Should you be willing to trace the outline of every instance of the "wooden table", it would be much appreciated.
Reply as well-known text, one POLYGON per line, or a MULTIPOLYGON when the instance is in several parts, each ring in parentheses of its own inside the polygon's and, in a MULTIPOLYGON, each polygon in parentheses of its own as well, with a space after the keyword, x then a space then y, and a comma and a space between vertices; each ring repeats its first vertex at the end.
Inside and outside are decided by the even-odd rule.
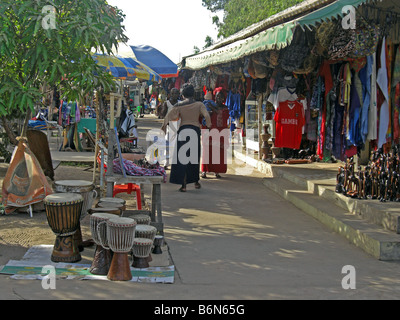
MULTIPOLYGON (((151 219, 152 225, 156 227, 162 236, 163 234, 163 222, 162 217, 161 194, 161 185, 163 182, 163 176, 127 176, 125 177, 121 174, 115 174, 109 175, 106 174, 105 179, 107 186, 107 197, 112 197, 113 193, 113 189, 114 183, 119 184, 124 184, 131 183, 135 184, 140 185, 142 193, 142 185, 152 185, 151 210, 151 219)), ((142 202, 144 198, 142 195, 142 202)))

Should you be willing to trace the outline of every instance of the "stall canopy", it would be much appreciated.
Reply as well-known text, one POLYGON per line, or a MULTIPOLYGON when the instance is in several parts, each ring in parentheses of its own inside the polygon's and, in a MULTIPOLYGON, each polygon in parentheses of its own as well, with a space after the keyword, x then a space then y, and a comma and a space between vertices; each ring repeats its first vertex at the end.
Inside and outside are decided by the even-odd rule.
POLYGON ((143 63, 148 66, 164 78, 178 77, 178 66, 174 63, 166 56, 158 50, 150 46, 146 45, 139 46, 130 46, 137 60, 143 63))
MULTIPOLYGON (((257 24, 258 28, 264 27, 267 29, 260 31, 255 35, 242 39, 243 32, 238 33, 237 37, 239 39, 221 47, 215 46, 211 49, 192 56, 184 57, 182 63, 184 69, 199 70, 214 65, 227 63, 261 51, 277 49, 282 49, 290 45, 293 39, 294 32, 297 26, 306 27, 312 27, 321 22, 334 18, 343 16, 343 8, 348 5, 357 7, 364 3, 371 1, 369 0, 339 0, 333 1, 309 0, 286 10, 257 24), (278 21, 286 20, 286 22, 275 25, 278 21), (291 20, 287 21, 290 16, 291 20)), ((248 31, 250 35, 251 30, 248 31)))
POLYGON ((116 78, 124 80, 132 80, 137 79, 157 82, 161 82, 162 79, 160 75, 150 68, 144 64, 132 58, 122 58, 122 57, 100 54, 96 54, 91 55, 97 64, 103 68, 116 78))

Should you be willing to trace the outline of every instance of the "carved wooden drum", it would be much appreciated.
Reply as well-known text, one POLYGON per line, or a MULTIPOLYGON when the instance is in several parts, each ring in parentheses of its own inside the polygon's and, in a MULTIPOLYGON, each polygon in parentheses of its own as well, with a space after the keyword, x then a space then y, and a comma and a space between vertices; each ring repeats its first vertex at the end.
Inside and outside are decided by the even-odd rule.
MULTIPOLYGON (((135 229, 137 224, 135 220, 129 218, 115 217, 103 222, 99 223, 97 227, 98 234, 100 232, 100 228, 102 224, 106 223, 107 227, 107 236, 108 246, 113 252, 113 256, 110 268, 107 277, 109 280, 116 281, 128 281, 132 279, 129 262, 128 255, 133 245, 135 234, 135 229)), ((105 247, 103 242, 101 246, 105 247)))
POLYGON ((150 254, 153 243, 153 240, 146 238, 135 238, 132 250, 133 250, 134 260, 132 266, 136 268, 147 268, 149 267, 148 258, 150 254))
POLYGON ((80 217, 84 200, 81 195, 73 193, 55 193, 57 194, 48 195, 43 201, 46 212, 47 220, 49 225, 56 237, 51 259, 54 262, 76 262, 81 260, 81 256, 78 249, 76 241, 74 239, 74 234, 78 231, 79 225, 80 217))
MULTIPOLYGON (((91 208, 93 204, 93 200, 97 197, 97 193, 95 190, 95 186, 92 182, 83 180, 61 180, 59 181, 55 181, 55 191, 58 193, 76 193, 81 195, 84 200, 81 213, 80 220, 83 220, 86 216, 88 212, 91 208)), ((74 236, 80 251, 83 251, 82 240, 82 236, 80 223, 78 229, 74 236)))
POLYGON ((107 275, 111 264, 112 256, 112 252, 108 249, 107 238, 107 229, 105 223, 99 227, 99 233, 97 227, 100 223, 108 220, 115 217, 115 215, 104 213, 95 213, 90 216, 90 226, 92 237, 97 246, 95 252, 94 256, 90 270, 91 273, 97 275, 107 275), (103 242, 104 248, 102 245, 103 242))
POLYGON ((95 189, 95 185, 92 182, 83 180, 63 180, 55 182, 55 191, 58 193, 77 193, 81 195, 84 199, 84 203, 82 208, 81 221, 87 214, 89 209, 91 209, 93 204, 93 200, 97 197, 97 193, 95 189))

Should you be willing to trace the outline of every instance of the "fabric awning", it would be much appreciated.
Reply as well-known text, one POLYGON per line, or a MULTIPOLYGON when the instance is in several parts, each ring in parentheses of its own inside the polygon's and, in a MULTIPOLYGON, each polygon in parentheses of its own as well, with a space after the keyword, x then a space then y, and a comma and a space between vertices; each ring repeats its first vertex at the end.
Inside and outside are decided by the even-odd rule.
MULTIPOLYGON (((283 49, 292 42, 295 29, 298 25, 303 28, 306 26, 311 27, 326 20, 343 16, 342 10, 344 6, 349 5, 356 7, 371 0, 338 0, 301 17, 294 19, 290 21, 265 30, 251 37, 231 43, 231 44, 213 50, 207 51, 191 56, 185 57, 182 64, 184 69, 199 70, 214 65, 222 64, 237 60, 246 56, 262 51, 276 49, 283 49)), ((309 4, 303 8, 309 11, 309 4)), ((297 5, 295 10, 299 10, 297 5)), ((314 4, 318 4, 317 0, 314 4)))
POLYGON ((334 2, 307 15, 296 20, 296 23, 302 27, 307 26, 316 26, 317 23, 321 23, 329 19, 343 17, 342 9, 346 6, 352 6, 356 8, 364 3, 371 1, 369 0, 338 0, 334 2))
POLYGON ((262 51, 276 49, 282 49, 290 44, 293 38, 294 30, 296 26, 294 22, 289 22, 261 32, 256 35, 246 39, 238 41, 224 47, 195 55, 196 56, 186 57, 184 67, 186 69, 198 70, 213 65, 222 64, 237 60, 251 54, 262 51))
POLYGON ((178 66, 174 63, 166 56, 158 50, 150 46, 146 45, 142 45, 140 46, 130 46, 137 60, 138 60, 146 65, 156 72, 164 78, 173 77, 178 77, 178 66))

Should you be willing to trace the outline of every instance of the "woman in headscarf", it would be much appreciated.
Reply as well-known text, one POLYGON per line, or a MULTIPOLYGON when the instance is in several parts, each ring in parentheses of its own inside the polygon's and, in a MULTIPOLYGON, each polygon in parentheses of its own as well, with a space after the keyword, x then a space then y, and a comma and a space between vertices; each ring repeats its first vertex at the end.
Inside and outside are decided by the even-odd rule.
POLYGON ((220 173, 227 173, 227 147, 229 143, 229 130, 223 130, 228 129, 229 111, 228 107, 224 104, 226 99, 222 88, 216 88, 214 92, 215 98, 215 106, 209 104, 212 125, 211 129, 215 129, 218 130, 218 136, 213 137, 211 133, 210 137, 203 137, 203 147, 201 171, 202 171, 201 178, 207 178, 206 173, 214 172, 216 178, 221 178, 220 173))
POLYGON ((165 117, 162 129, 165 133, 169 121, 174 121, 179 118, 181 122, 179 128, 176 142, 172 141, 170 143, 176 143, 175 154, 170 155, 172 164, 171 166, 170 183, 182 185, 179 191, 186 192, 186 185, 194 182, 196 190, 202 188, 199 182, 200 160, 201 149, 200 144, 201 122, 201 118, 205 117, 207 129, 211 127, 211 121, 210 116, 205 106, 202 102, 195 102, 194 97, 195 91, 193 86, 189 84, 185 84, 182 88, 181 93, 184 99, 168 112, 165 117))

